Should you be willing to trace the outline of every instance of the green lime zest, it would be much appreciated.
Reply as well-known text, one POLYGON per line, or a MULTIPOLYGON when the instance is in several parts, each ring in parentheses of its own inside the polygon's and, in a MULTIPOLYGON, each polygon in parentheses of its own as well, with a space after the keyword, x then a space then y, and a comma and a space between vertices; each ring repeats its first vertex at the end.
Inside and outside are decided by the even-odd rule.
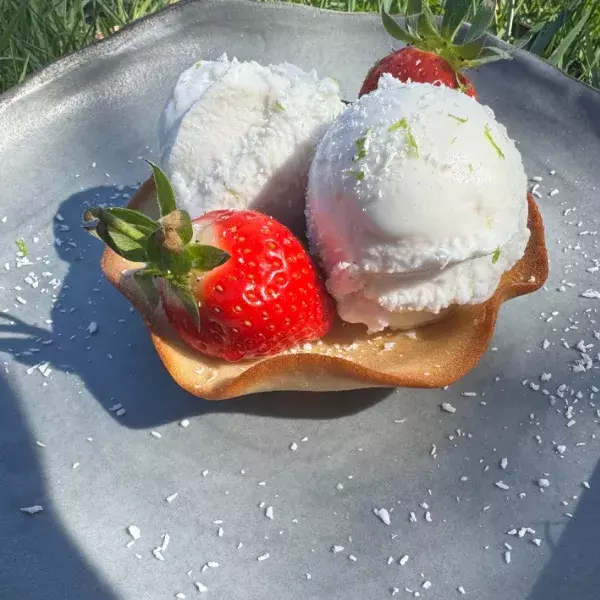
POLYGON ((492 136, 489 124, 486 124, 484 132, 485 136, 496 151, 500 159, 504 160, 505 156, 503 152, 492 136))
POLYGON ((404 118, 397 121, 391 125, 388 129, 389 132, 392 133, 400 129, 405 129, 405 131, 408 127, 408 124, 406 118, 404 118))
POLYGON ((455 137, 451 140, 450 144, 452 145, 457 141, 457 137, 455 137))
POLYGON ((407 141, 409 152, 413 154, 417 158, 419 158, 419 152, 418 145, 414 136, 412 132, 411 126, 407 122, 406 118, 402 118, 391 125, 387 130, 391 133, 397 131, 401 129, 405 131, 407 137, 407 141))
POLYGON ((501 253, 500 247, 497 247, 497 248, 493 254, 492 257, 492 264, 496 264, 498 261, 500 257, 501 253))
POLYGON ((285 108, 281 103, 280 101, 276 101, 275 104, 275 108, 279 111, 284 111, 285 109, 285 108))
POLYGON ((197 69, 201 67, 204 61, 202 60, 198 60, 195 64, 194 62, 194 67, 197 69))
POLYGON ((358 161, 366 157, 366 152, 367 154, 366 147, 367 137, 370 132, 370 128, 367 128, 362 136, 358 138, 355 142, 355 146, 357 151, 356 155, 353 157, 353 161, 358 161))
POLYGON ((474 172, 474 168, 472 164, 470 163, 469 162, 468 168, 469 172, 473 173, 474 172))
POLYGON ((346 174, 355 177, 357 181, 362 181, 364 178, 364 172, 359 170, 350 169, 345 171, 346 174))
POLYGON ((224 184, 224 187, 226 191, 230 194, 238 201, 242 200, 240 198, 240 197, 236 191, 232 188, 224 184))
POLYGON ((462 118, 460 117, 449 113, 448 116, 453 119, 460 123, 460 124, 464 124, 468 122, 468 118, 462 118))
POLYGON ((28 249, 26 243, 23 239, 20 239, 16 241, 16 244, 19 252, 21 253, 23 257, 27 257, 28 249))

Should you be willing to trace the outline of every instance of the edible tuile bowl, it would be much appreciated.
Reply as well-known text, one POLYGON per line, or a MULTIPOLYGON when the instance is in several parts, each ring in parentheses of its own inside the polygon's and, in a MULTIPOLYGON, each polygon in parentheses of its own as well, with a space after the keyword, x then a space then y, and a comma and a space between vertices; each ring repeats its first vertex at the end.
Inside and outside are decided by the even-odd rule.
MULTIPOLYGON (((322 340, 270 357, 231 363, 203 355, 187 347, 174 332, 160 307, 152 312, 131 274, 141 265, 127 261, 108 248, 104 251, 101 266, 106 277, 141 313, 160 357, 173 379, 191 394, 209 400, 220 400, 266 391, 336 391, 376 387, 401 387, 434 388, 450 385, 470 371, 483 356, 493 335, 498 313, 503 302, 536 291, 544 285, 548 275, 548 261, 541 214, 532 196, 528 195, 528 224, 531 234, 524 256, 512 269, 504 274, 494 295, 483 304, 454 307, 444 319, 409 332, 389 331, 368 335, 365 326, 349 324, 337 319, 331 331, 322 340)), ((138 190, 127 206, 157 218, 157 201, 153 178, 149 179, 138 190)))

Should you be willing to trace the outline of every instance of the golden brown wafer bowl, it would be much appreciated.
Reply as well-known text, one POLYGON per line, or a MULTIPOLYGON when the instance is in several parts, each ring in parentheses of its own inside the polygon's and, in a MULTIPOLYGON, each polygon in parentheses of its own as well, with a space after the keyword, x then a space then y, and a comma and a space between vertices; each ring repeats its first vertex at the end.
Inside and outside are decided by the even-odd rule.
MULTIPOLYGON (((419 328, 414 333, 388 331, 368 336, 365 326, 344 323, 338 319, 329 334, 320 341, 276 356, 237 363, 229 363, 202 355, 188 348, 173 331, 160 307, 152 314, 129 270, 139 268, 139 264, 127 261, 108 248, 104 252, 101 266, 106 277, 142 314, 160 358, 175 381, 193 395, 210 400, 220 400, 258 392, 290 390, 320 392, 376 387, 411 387, 434 388, 451 384, 471 370, 482 357, 492 336, 500 307, 503 302, 538 290, 546 281, 548 274, 548 261, 541 213, 530 194, 528 224, 531 234, 524 256, 509 272, 505 273, 494 296, 483 304, 456 307, 441 321, 419 328)), ((149 179, 141 186, 128 205, 156 218, 157 203, 153 179, 149 179)))

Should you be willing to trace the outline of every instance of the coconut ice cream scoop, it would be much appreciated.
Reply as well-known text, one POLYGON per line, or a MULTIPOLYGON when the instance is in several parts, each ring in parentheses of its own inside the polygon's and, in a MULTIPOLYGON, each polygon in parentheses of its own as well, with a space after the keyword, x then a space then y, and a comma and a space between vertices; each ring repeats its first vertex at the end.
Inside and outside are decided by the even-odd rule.
POLYGON ((492 296, 503 274, 523 256, 530 234, 527 225, 527 180, 519 151, 491 110, 461 92, 428 84, 405 84, 385 74, 376 91, 364 96, 335 120, 320 142, 310 170, 307 198, 308 233, 314 251, 319 255, 327 277, 327 287, 336 300, 340 317, 349 322, 366 324, 371 332, 392 328, 410 328, 439 318, 450 306, 482 303, 492 296))
POLYGON ((232 208, 248 208, 269 214, 298 232, 304 229, 304 212, 307 175, 317 142, 333 119, 343 111, 338 84, 331 78, 319 79, 315 72, 308 73, 291 64, 263 66, 255 62, 229 61, 224 54, 217 61, 200 61, 181 74, 161 116, 159 126, 160 162, 171 181, 181 207, 195 217, 213 209, 232 208))

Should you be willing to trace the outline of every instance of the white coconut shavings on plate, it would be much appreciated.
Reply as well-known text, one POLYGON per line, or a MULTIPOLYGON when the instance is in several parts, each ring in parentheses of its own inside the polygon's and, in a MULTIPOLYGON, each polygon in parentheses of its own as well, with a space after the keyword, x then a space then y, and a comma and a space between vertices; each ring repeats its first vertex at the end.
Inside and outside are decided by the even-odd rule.
POLYGON ((33 506, 29 506, 20 508, 20 512, 30 515, 34 515, 39 513, 43 511, 44 510, 42 505, 31 505, 33 506))
POLYGON ((270 554, 269 553, 265 553, 257 557, 257 561, 260 562, 264 561, 270 558, 270 554))
MULTIPOLYGON (((457 506, 472 506, 482 525, 498 543, 489 547, 496 549, 493 559, 495 565, 500 568, 504 562, 514 568, 518 566, 527 550, 544 562, 548 557, 545 553, 549 547, 543 529, 529 514, 517 519, 508 517, 506 507, 513 503, 527 511, 544 490, 544 498, 551 497, 557 508, 552 512, 545 503, 540 513, 546 519, 566 520, 576 514, 579 498, 573 498, 572 494, 590 495, 592 473, 586 473, 576 466, 579 460, 599 449, 596 437, 592 437, 587 426, 594 422, 597 429, 600 419, 600 390, 592 385, 600 368, 600 320, 597 313, 600 288, 594 279, 600 271, 600 248, 595 240, 597 225, 590 219, 578 219, 581 207, 565 203, 568 195, 566 186, 551 178, 546 171, 538 168, 536 172, 544 174, 545 179, 539 176, 532 177, 534 194, 548 204, 552 203, 566 213, 565 218, 574 219, 571 225, 565 224, 576 232, 579 241, 559 242, 549 239, 548 245, 558 244, 564 251, 565 260, 559 263, 546 291, 539 292, 540 303, 548 304, 531 317, 540 323, 535 336, 522 351, 523 364, 509 366, 519 372, 503 371, 504 365, 500 362, 495 373, 504 376, 498 378, 493 392, 484 382, 480 387, 472 381, 468 385, 468 391, 461 392, 452 387, 444 392, 445 402, 441 403, 441 396, 432 406, 436 413, 433 417, 425 413, 410 412, 409 425, 421 428, 427 419, 433 419, 443 427, 442 434, 418 441, 411 450, 427 458, 428 464, 444 473, 453 468, 443 464, 445 460, 461 460, 460 466, 453 475, 452 484, 459 488, 451 493, 453 499, 458 492, 457 506), (508 433, 527 431, 522 437, 522 444, 533 448, 541 463, 536 470, 527 466, 520 452, 521 448, 491 439, 489 452, 484 452, 481 446, 474 450, 476 443, 481 440, 485 428, 492 432, 497 431, 492 420, 498 413, 484 412, 494 410, 498 405, 502 405, 502 423, 508 433), (510 416, 521 410, 508 382, 502 391, 500 387, 511 379, 511 372, 517 381, 528 381, 518 394, 527 394, 537 399, 533 418, 529 418, 530 407, 523 411, 519 421, 512 421, 510 416), (560 480, 562 471, 553 471, 551 460, 557 465, 572 466, 577 470, 577 480, 560 480), (565 301, 552 307, 552 298, 568 296, 574 305, 569 314, 565 310, 565 301), (475 493, 486 494, 477 505, 470 504, 475 493), (561 424, 561 433, 551 432, 549 427, 552 422, 561 424), (508 535, 510 544, 503 546, 503 536, 508 535), (561 187, 550 187, 549 181, 561 187), (497 449, 491 450, 492 444, 497 444, 497 449), (472 438, 474 445, 467 445, 472 438), (563 263, 567 265, 561 273, 563 263), (495 481, 501 475, 503 480, 495 481)), ((298 528, 305 527, 309 530, 315 526, 316 513, 302 514, 303 500, 293 494, 296 490, 282 488, 270 466, 252 471, 250 463, 231 465, 230 473, 223 473, 211 462, 212 476, 202 483, 206 491, 202 499, 202 508, 213 506, 219 509, 219 513, 212 512, 207 522, 220 525, 213 517, 222 516, 226 518, 226 536, 223 527, 214 528, 208 525, 207 534, 214 545, 207 554, 223 562, 223 569, 217 570, 220 564, 214 561, 205 562, 205 568, 214 570, 198 576, 204 583, 189 578, 189 590, 182 585, 161 594, 167 597, 185 598, 194 596, 196 592, 203 594, 221 588, 219 594, 230 594, 234 588, 227 572, 230 560, 218 551, 227 544, 239 550, 237 567, 247 561, 268 562, 260 567, 264 571, 282 566, 286 569, 295 569, 303 585, 318 585, 324 572, 338 568, 340 579, 343 573, 356 573, 377 558, 373 555, 365 556, 365 542, 353 531, 355 542, 346 542, 346 533, 340 534, 314 545, 314 554, 319 559, 312 564, 296 564, 283 563, 287 554, 284 549, 293 547, 286 536, 298 520, 289 518, 295 515, 300 517, 298 528), (263 488, 259 497, 248 503, 248 513, 239 508, 244 502, 226 505, 225 486, 221 486, 224 476, 232 473, 245 474, 242 466, 248 468, 249 475, 245 478, 247 487, 240 483, 235 495, 239 499, 252 498, 257 485, 263 488), (273 535, 271 520, 275 520, 285 533, 277 538, 283 551, 279 552, 262 538, 273 535), (241 528, 245 518, 259 518, 259 529, 252 538, 241 528), (256 505, 261 496, 266 500, 264 515, 257 513, 256 505), (268 489, 264 481, 257 482, 260 477, 269 480, 268 489), (329 545, 339 539, 344 545, 329 545), (278 509, 276 519, 271 502, 278 509), (281 500, 276 500, 276 494, 281 495, 281 500)), ((401 594, 406 582, 412 596, 428 597, 467 593, 458 576, 452 581, 445 582, 446 590, 439 592, 441 584, 431 571, 425 574, 431 579, 418 576, 421 570, 428 571, 419 550, 419 539, 429 540, 438 535, 438 527, 451 523, 452 513, 439 502, 440 490, 431 483, 433 497, 426 502, 422 502, 425 489, 409 498, 405 493, 390 496, 366 492, 368 479, 359 464, 348 464, 355 472, 357 486, 340 483, 347 477, 346 472, 339 473, 332 465, 333 459, 328 455, 318 459, 324 474, 329 476, 319 509, 331 524, 344 523, 360 514, 355 501, 364 499, 363 514, 368 513, 373 505, 391 507, 372 509, 377 518, 365 517, 364 522, 370 536, 374 536, 380 546, 394 543, 376 561, 392 573, 394 564, 407 568, 395 571, 406 575, 414 566, 414 573, 410 572, 405 583, 401 578, 393 582, 395 587, 387 587, 387 582, 381 585, 381 596, 401 594), (398 498, 402 498, 402 508, 392 509, 398 498)), ((45 270, 52 267, 39 268, 30 243, 30 257, 11 257, 4 275, 20 272, 19 282, 21 289, 12 291, 6 306, 18 305, 20 311, 34 310, 40 299, 52 299, 52 294, 56 296, 63 282, 60 273, 53 274, 45 270)), ((148 532, 149 522, 141 520, 143 515, 132 512, 127 518, 143 525, 144 535, 142 541, 140 528, 135 525, 127 526, 128 544, 135 542, 136 555, 119 548, 138 567, 137 561, 145 557, 152 561, 152 555, 158 561, 167 561, 163 564, 153 563, 159 570, 168 567, 183 572, 190 566, 174 558, 182 546, 193 551, 199 549, 194 537, 196 530, 192 527, 187 538, 173 535, 173 547, 169 534, 164 534, 159 545, 153 549, 143 545, 148 538, 153 539, 148 532)), ((35 346, 43 351, 47 346, 66 345, 71 333, 79 335, 79 339, 88 338, 90 356, 102 366, 108 365, 106 349, 112 350, 117 361, 118 351, 105 347, 101 356, 92 354, 105 338, 113 334, 111 322, 91 311, 74 318, 73 332, 52 331, 53 324, 42 309, 36 309, 40 324, 47 321, 48 333, 44 339, 35 342, 35 346)), ((209 476, 208 468, 187 475, 182 481, 170 480, 163 489, 157 491, 154 501, 162 512, 156 514, 155 521, 162 531, 169 530, 174 534, 177 521, 177 510, 193 498, 187 485, 190 481, 209 476), (180 495, 172 489, 180 489, 183 496, 171 507, 167 507, 180 495)), ((155 422, 133 435, 150 435, 163 441, 159 444, 151 444, 156 451, 170 453, 176 432, 189 441, 191 432, 196 434, 196 426, 203 427, 202 419, 194 420, 194 431, 182 432, 178 428, 188 429, 190 421, 175 415, 171 424, 155 422), (161 432, 149 428, 160 428, 161 432)), ((279 439, 285 455, 281 460, 298 461, 311 450, 320 448, 320 441, 315 430, 306 431, 310 436, 310 445, 300 448, 308 439, 302 430, 288 433, 289 438, 299 440, 287 443, 285 437, 279 439), (292 452, 285 454, 286 444, 292 452)), ((20 372, 31 374, 31 380, 41 382, 60 369, 57 362, 38 351, 40 362, 29 362, 20 372)), ((83 476, 92 461, 76 447, 77 454, 65 458, 61 467, 71 478, 83 476), (85 467, 76 474, 71 474, 69 469, 80 463, 73 458, 78 458, 85 467)), ((114 420, 114 427, 124 427, 134 411, 135 404, 123 394, 123 401, 127 406, 114 404, 108 410, 117 417, 123 416, 130 410, 128 419, 114 420)), ((56 447, 56 439, 50 429, 41 428, 35 432, 47 443, 35 443, 40 448, 49 448, 42 453, 44 458, 56 447)), ((500 335, 495 341, 493 360, 502 361, 507 350, 500 335)), ((399 452, 395 455, 388 454, 386 460, 394 461, 400 473, 405 455, 399 452)), ((20 508, 24 514, 33 515, 44 510, 40 504, 20 508)), ((69 248, 69 229, 61 229, 62 249, 69 248)), ((359 443, 364 449, 364 457, 376 456, 365 440, 361 439, 359 443)), ((302 463, 286 462, 281 470, 303 469, 302 463)), ((22 517, 22 523, 34 528, 44 521, 22 517)), ((91 447, 97 447, 102 438, 101 433, 87 429, 83 435, 93 434, 97 442, 91 447)), ((346 428, 345 419, 338 421, 331 420, 326 426, 346 428)), ((406 418, 393 421, 381 419, 381 430, 392 423, 404 423, 406 418)), ((393 349, 393 345, 380 341, 377 346, 388 352, 393 349)), ((464 576, 462 580, 471 594, 472 583, 464 576)), ((393 430, 410 436, 407 426, 393 430)), ((69 228, 60 214, 54 219, 69 228)), ((328 449, 336 461, 339 457, 348 460, 341 452, 338 456, 328 449)), ((71 308, 63 299, 62 309, 67 311, 71 308)), ((22 499, 23 503, 34 501, 40 497, 22 499)), ((41 519, 46 519, 53 513, 49 510, 41 519)), ((116 545, 125 545, 121 536, 116 545)), ((129 482, 120 482, 121 486, 128 488, 129 482)), ((314 343, 311 351, 318 351, 318 346, 314 343)), ((352 345, 345 345, 344 350, 352 350, 352 345)), ((201 561, 194 569, 200 572, 201 561)), ((76 229, 68 216, 71 229, 76 229)), ((104 283, 95 288, 97 294, 104 283)), ((45 238, 41 235, 40 248, 45 238)), ((402 413, 407 412, 403 404, 402 413)), ((493 544, 492 538, 486 543, 493 544)), ((373 571, 374 578, 379 572, 373 571)), ((28 241, 35 239, 29 236, 28 241)))
POLYGON ((152 549, 152 553, 155 558, 160 561, 164 561, 164 557, 160 548, 159 547, 152 549))
POLYGON ((383 508, 378 509, 374 507, 373 511, 376 516, 386 525, 390 525, 391 524, 391 520, 390 515, 387 509, 383 508))

